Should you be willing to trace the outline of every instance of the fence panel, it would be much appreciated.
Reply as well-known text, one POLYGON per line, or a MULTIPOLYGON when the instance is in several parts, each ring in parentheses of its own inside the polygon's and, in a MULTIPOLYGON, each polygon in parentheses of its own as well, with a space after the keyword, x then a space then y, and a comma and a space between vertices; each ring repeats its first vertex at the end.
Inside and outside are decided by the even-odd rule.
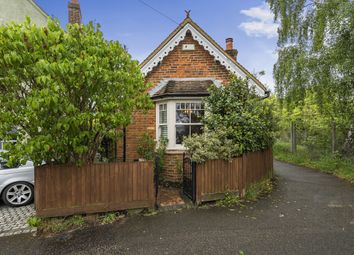
POLYGON ((235 192, 242 189, 242 182, 239 181, 242 169, 240 163, 242 160, 242 158, 236 158, 231 161, 219 160, 209 160, 203 163, 197 165, 196 175, 197 187, 197 202, 210 201, 219 199, 223 197, 226 191, 235 192))
POLYGON ((37 215, 49 217, 101 212, 138 208, 153 207, 155 203, 154 176, 153 162, 121 162, 117 163, 95 164, 81 167, 71 166, 56 166, 48 165, 35 168, 35 204, 37 215))
POLYGON ((254 182, 273 177, 273 158, 271 149, 266 150, 244 154, 243 156, 235 158, 230 161, 222 160, 209 160, 202 163, 196 164, 196 203, 221 199, 225 196, 225 192, 238 192, 243 196, 247 186, 254 182))

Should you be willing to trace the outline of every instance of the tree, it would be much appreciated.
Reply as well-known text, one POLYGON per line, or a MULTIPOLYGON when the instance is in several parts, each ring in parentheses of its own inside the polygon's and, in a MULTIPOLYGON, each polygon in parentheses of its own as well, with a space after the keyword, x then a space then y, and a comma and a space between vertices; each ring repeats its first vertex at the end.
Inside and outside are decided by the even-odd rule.
POLYGON ((129 125, 133 111, 146 109, 152 105, 146 92, 148 88, 141 73, 137 61, 133 61, 130 56, 118 42, 105 40, 99 28, 92 23, 88 25, 68 24, 66 31, 62 29, 57 21, 48 20, 47 26, 42 28, 32 24, 29 19, 23 24, 11 24, 0 28, 0 137, 5 140, 17 139, 18 143, 9 145, 8 152, 2 155, 12 163, 32 159, 38 165, 44 161, 59 164, 80 164, 93 162, 96 153, 104 137, 117 137, 119 133, 118 128, 129 125))
POLYGON ((276 83, 276 91, 279 97, 285 100, 291 108, 303 105, 307 90, 311 90, 322 113, 331 118, 338 118, 347 123, 353 122, 354 110, 354 19, 354 5, 352 0, 267 0, 271 9, 275 15, 275 19, 280 22, 278 45, 278 60, 274 67, 274 75, 276 83))
POLYGON ((272 145, 273 139, 273 130, 274 124, 272 116, 271 105, 265 100, 263 100, 257 96, 253 88, 249 87, 247 80, 240 79, 234 76, 227 86, 219 88, 213 85, 209 90, 210 96, 204 100, 206 113, 203 119, 204 129, 204 133, 200 135, 195 135, 189 138, 184 138, 184 144, 192 155, 193 159, 200 162, 209 159, 230 159, 248 152, 256 151, 268 148, 272 145))

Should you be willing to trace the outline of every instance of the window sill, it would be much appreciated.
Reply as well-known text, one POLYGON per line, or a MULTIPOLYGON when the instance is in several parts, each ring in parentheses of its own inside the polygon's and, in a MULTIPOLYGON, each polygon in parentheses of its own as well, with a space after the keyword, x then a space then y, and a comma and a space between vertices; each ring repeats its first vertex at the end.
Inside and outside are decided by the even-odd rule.
POLYGON ((167 148, 166 150, 166 154, 182 154, 186 152, 186 149, 184 148, 167 148))

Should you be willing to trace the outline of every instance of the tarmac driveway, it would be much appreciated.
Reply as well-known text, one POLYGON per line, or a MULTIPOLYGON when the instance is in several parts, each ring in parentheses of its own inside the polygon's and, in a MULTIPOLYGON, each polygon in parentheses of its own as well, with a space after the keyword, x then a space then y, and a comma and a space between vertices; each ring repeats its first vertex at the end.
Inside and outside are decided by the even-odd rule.
POLYGON ((275 172, 279 179, 279 185, 270 197, 253 204, 242 210, 221 208, 197 209, 188 209, 177 212, 165 212, 158 215, 149 217, 137 216, 129 218, 124 222, 100 227, 91 228, 51 238, 35 238, 30 235, 19 235, 15 237, 6 237, 0 238, 1 254, 243 254, 322 254, 354 254, 354 186, 333 176, 321 173, 316 171, 279 162, 275 162, 275 172))

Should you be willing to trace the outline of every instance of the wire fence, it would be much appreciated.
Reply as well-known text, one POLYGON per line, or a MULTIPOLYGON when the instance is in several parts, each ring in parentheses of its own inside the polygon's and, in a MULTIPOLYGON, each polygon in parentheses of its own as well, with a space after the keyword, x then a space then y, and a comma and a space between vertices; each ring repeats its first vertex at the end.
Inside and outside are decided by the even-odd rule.
POLYGON ((301 147, 306 149, 310 156, 315 158, 325 154, 336 154, 347 157, 354 158, 354 141, 353 126, 349 125, 343 125, 333 122, 327 125, 311 126, 312 127, 307 126, 300 122, 289 122, 288 128, 279 129, 276 133, 276 141, 285 142, 289 143, 290 151, 295 152, 301 147))

